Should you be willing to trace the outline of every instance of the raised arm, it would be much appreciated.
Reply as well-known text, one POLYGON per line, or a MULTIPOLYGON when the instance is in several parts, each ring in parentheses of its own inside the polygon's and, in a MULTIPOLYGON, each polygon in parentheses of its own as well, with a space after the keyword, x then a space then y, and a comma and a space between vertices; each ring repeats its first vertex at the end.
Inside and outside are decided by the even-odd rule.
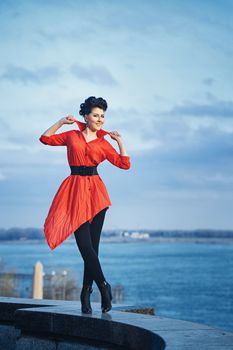
POLYGON ((63 132, 58 134, 55 134, 55 133, 59 128, 65 124, 70 124, 74 123, 74 119, 76 119, 71 116, 70 116, 63 118, 58 121, 49 128, 40 136, 39 140, 44 144, 54 146, 65 146, 66 144, 67 139, 67 135, 70 131, 63 132))
POLYGON ((106 159, 114 165, 118 167, 126 170, 130 168, 131 165, 130 160, 130 156, 127 155, 123 141, 120 135, 116 132, 111 132, 110 134, 111 138, 115 139, 117 142, 119 147, 120 153, 120 154, 116 151, 114 147, 106 140, 105 145, 105 151, 106 159))

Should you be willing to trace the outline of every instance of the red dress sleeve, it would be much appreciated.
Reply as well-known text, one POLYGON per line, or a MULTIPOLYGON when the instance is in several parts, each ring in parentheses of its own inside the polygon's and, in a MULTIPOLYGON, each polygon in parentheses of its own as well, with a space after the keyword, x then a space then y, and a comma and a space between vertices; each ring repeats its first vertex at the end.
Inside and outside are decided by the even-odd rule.
POLYGON ((130 163, 130 156, 126 156, 120 155, 110 143, 106 140, 105 147, 105 153, 106 159, 114 165, 118 167, 126 170, 130 168, 131 164, 130 163))
POLYGON ((63 146, 67 145, 67 136, 70 131, 66 131, 58 134, 54 134, 50 136, 42 135, 41 135, 39 139, 40 141, 41 142, 46 145, 57 146, 63 146))

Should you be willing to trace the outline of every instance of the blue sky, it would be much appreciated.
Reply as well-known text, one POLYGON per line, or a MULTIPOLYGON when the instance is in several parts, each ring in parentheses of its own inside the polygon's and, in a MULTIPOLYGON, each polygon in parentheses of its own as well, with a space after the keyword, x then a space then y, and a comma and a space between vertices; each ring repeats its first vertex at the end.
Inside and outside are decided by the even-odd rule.
MULTIPOLYGON (((109 211, 104 224, 104 229, 194 229, 198 228, 233 229, 232 207, 233 203, 233 90, 232 1, 127 1, 39 1, 0 1, 1 54, 0 59, 0 83, 1 87, 0 132, 0 193, 1 227, 42 227, 53 197, 62 181, 70 173, 66 157, 66 147, 50 147, 39 143, 39 136, 59 119, 70 114, 82 120, 78 113, 80 104, 89 96, 103 97, 109 102, 104 129, 121 132, 128 153, 131 157, 131 169, 127 171, 116 168, 106 161, 99 166, 99 172, 107 187, 113 205, 109 211)), ((57 132, 69 130, 72 126, 65 126, 57 132)), ((116 141, 106 138, 118 149, 116 141)))

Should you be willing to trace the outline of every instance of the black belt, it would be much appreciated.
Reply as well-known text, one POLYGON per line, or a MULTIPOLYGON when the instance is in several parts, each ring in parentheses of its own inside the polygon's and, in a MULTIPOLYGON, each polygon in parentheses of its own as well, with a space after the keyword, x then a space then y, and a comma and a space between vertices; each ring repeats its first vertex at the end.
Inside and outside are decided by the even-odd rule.
POLYGON ((71 175, 78 175, 85 176, 98 175, 97 166, 70 166, 71 170, 71 175))

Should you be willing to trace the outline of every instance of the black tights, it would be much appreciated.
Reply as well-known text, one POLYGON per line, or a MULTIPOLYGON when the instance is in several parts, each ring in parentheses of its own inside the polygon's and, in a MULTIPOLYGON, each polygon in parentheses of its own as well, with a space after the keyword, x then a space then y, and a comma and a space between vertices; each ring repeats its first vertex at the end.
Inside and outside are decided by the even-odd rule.
POLYGON ((88 221, 82 224, 74 233, 75 239, 82 257, 84 261, 83 285, 88 285, 92 286, 94 280, 99 288, 100 285, 105 279, 98 256, 99 248, 100 237, 103 225, 106 212, 108 208, 108 206, 95 215, 91 224, 88 221))

